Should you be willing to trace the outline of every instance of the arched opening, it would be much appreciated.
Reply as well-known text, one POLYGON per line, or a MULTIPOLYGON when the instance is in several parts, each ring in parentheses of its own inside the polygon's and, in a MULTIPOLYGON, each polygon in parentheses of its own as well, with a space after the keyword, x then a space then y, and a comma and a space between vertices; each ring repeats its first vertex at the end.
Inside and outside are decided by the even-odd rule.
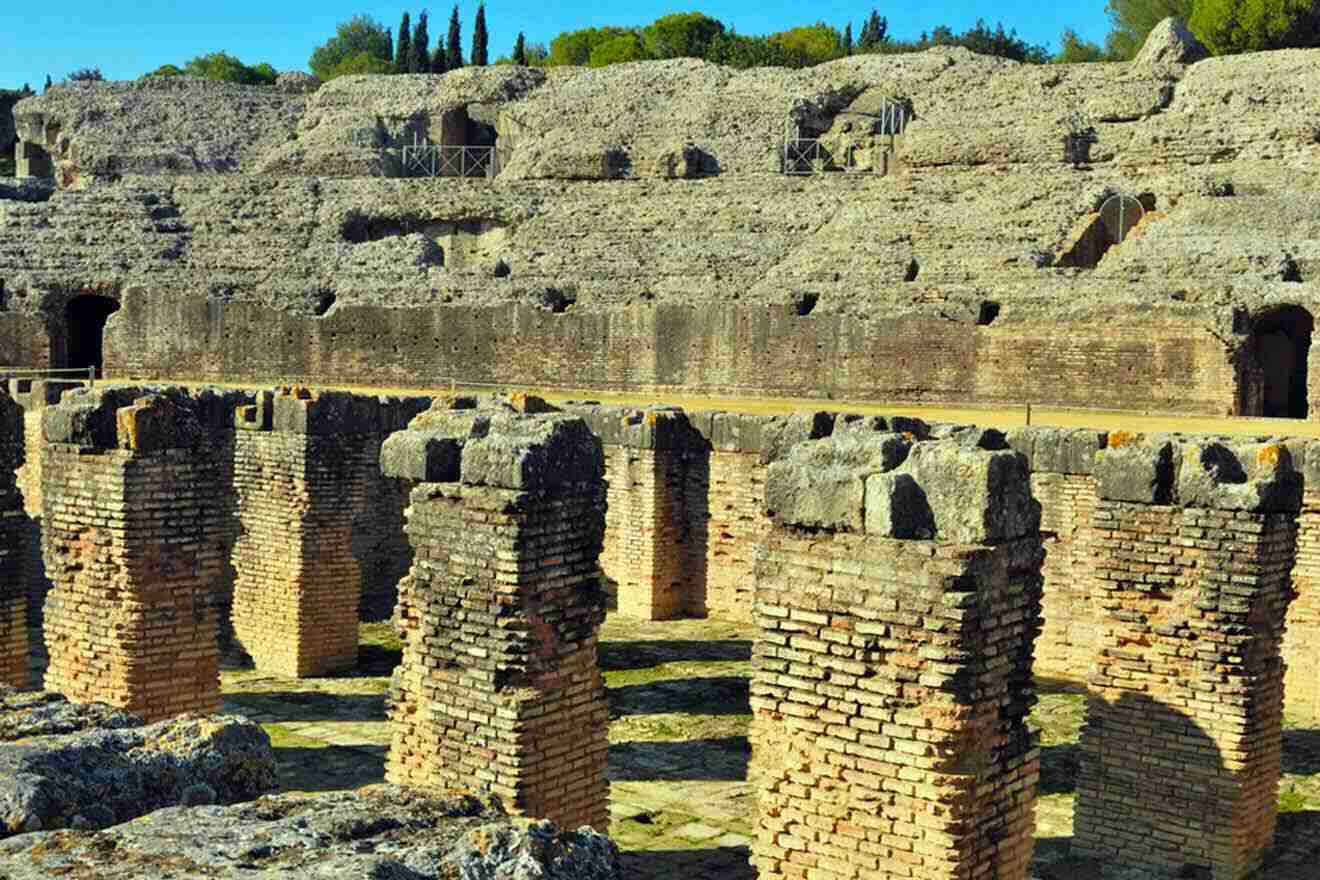
POLYGON ((1314 325, 1313 316, 1306 309, 1296 306, 1284 306, 1258 315, 1252 323, 1251 350, 1261 375, 1260 416, 1304 419, 1308 417, 1308 357, 1314 325))
POLYGON ((92 294, 84 294, 73 298, 66 306, 66 329, 65 366, 72 368, 84 368, 95 367, 99 377, 103 372, 103 335, 106 322, 109 316, 119 309, 119 303, 108 297, 92 294))

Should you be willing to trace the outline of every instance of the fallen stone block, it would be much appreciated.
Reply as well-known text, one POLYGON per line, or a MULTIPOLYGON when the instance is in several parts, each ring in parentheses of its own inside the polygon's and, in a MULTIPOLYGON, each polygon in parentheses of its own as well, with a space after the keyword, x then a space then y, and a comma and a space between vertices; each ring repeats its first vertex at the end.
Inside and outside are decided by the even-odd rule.
POLYGON ((235 806, 173 806, 99 833, 63 830, 28 834, 0 841, 0 871, 9 880, 36 880, 60 873, 109 880, 163 880, 182 877, 239 878, 274 875, 324 880, 407 877, 411 880, 620 880, 618 847, 606 836, 588 829, 561 830, 551 822, 508 817, 495 800, 434 789, 379 784, 356 791, 309 795, 282 794, 235 806))
MULTIPOLYGON (((268 735, 256 724, 242 717, 188 715, 144 727, 94 728, 61 735, 28 737, 19 741, 0 743, 0 837, 58 828, 105 828, 165 807, 187 802, 231 803, 253 799, 275 786, 275 762, 268 735)), ((68 724, 76 724, 81 710, 73 710, 68 724)), ((124 721, 119 716, 109 716, 111 724, 124 721)))

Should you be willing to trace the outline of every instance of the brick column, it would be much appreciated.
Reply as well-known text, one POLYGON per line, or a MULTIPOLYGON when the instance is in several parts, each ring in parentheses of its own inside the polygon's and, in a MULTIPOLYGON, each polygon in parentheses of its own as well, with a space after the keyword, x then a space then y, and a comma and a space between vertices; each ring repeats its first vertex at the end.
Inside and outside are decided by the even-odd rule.
POLYGON ((232 617, 235 642, 251 657, 257 669, 287 676, 320 676, 353 669, 357 662, 359 609, 363 572, 354 552, 354 520, 365 499, 366 485, 361 476, 367 460, 374 461, 379 437, 379 402, 373 398, 295 388, 260 395, 257 404, 240 409, 235 420, 234 478, 240 527, 233 551, 234 587, 232 617))
POLYGON ((605 611, 597 566, 605 524, 602 446, 579 417, 469 412, 428 412, 387 440, 382 450, 382 470, 389 476, 417 481, 407 515, 407 531, 416 556, 400 600, 407 626, 403 662, 395 674, 389 712, 394 731, 385 774, 392 782, 481 788, 499 795, 512 810, 572 828, 586 824, 607 829, 607 706, 596 657, 597 633, 605 611))
POLYGON ((610 407, 597 410, 588 416, 593 429, 605 445, 607 486, 606 537, 600 563, 608 584, 615 592, 618 613, 646 620, 663 620, 685 616, 688 611, 687 585, 689 581, 683 441, 690 432, 682 412, 658 410, 627 410, 610 407))
POLYGON ((17 485, 16 470, 24 461, 23 411, 16 401, 0 387, 0 684, 26 689, 31 685, 29 664, 30 646, 27 621, 28 585, 26 574, 24 545, 29 519, 24 509, 23 496, 17 485))
POLYGON ((1099 499, 1095 508, 1096 568, 1094 605, 1100 618, 1082 751, 1072 851, 1113 864, 1188 875, 1207 868, 1215 880, 1239 880, 1258 868, 1273 835, 1280 768, 1283 670, 1280 645, 1290 592, 1301 484, 1286 447, 1272 444, 1245 445, 1142 443, 1115 433, 1095 464, 1099 499))
POLYGON ((756 563, 756 635, 751 700, 753 712, 751 777, 757 798, 752 860, 762 880, 781 878, 969 880, 984 877, 1024 880, 1031 855, 1039 751, 1024 719, 1035 699, 1031 675, 1033 641, 1039 630, 1042 556, 1038 503, 1032 498, 1026 457, 1003 448, 990 451, 952 441, 910 442, 900 435, 852 432, 798 446, 768 469, 767 500, 774 523, 756 563))
POLYGON ((45 638, 50 660, 44 685, 76 702, 106 702, 154 721, 185 712, 215 712, 219 707, 217 629, 213 600, 222 574, 225 536, 215 436, 223 430, 224 397, 208 394, 192 396, 175 389, 147 393, 134 388, 70 393, 44 416, 43 547, 46 570, 52 584, 45 606, 45 638))

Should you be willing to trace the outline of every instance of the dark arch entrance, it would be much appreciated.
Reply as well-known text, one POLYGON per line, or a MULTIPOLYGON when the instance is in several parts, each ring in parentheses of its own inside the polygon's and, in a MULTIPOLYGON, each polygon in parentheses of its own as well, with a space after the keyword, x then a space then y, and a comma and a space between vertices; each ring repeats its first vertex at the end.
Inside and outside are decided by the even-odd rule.
POLYGON ((119 309, 119 303, 108 297, 91 294, 82 294, 70 300, 66 308, 66 366, 72 368, 96 367, 97 376, 101 375, 103 364, 103 334, 106 321, 110 315, 119 309))
POLYGON ((1262 373, 1263 380, 1261 414, 1267 417, 1304 419, 1308 417, 1308 359, 1314 325, 1313 315, 1300 306, 1284 306, 1261 314, 1253 321, 1251 343, 1256 362, 1262 373))

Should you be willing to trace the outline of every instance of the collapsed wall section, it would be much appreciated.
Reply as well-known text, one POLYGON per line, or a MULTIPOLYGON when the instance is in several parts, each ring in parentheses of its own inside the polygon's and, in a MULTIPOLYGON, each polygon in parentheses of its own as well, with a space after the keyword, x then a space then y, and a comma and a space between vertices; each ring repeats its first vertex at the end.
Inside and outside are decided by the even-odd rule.
POLYGON ((241 394, 130 389, 91 392, 82 390, 66 394, 59 405, 47 408, 43 420, 43 555, 52 586, 45 605, 45 639, 50 661, 45 686, 77 702, 106 702, 153 721, 186 712, 215 712, 219 706, 217 627, 214 598, 223 576, 226 540, 223 472, 216 440, 231 431, 228 415, 241 394))
POLYGON ((751 697, 753 711, 751 776, 757 799, 752 861, 762 878, 1025 878, 1031 855, 1039 752, 1025 718, 1035 699, 1031 675, 1032 646, 1039 628, 1042 554, 1038 515, 1024 455, 947 440, 912 444, 901 435, 852 433, 800 445, 769 469, 767 495, 774 522, 756 562, 757 627, 751 697))
POLYGON ((1225 445, 1213 442, 1137 442, 1130 435, 1112 434, 1094 469, 1099 496, 1094 511, 1096 569, 1093 584, 1098 625, 1095 661, 1089 676, 1090 696, 1082 738, 1073 852, 1109 863, 1186 875, 1205 870, 1216 880, 1240 880, 1259 868, 1274 834, 1282 745, 1283 671, 1280 648, 1291 588, 1301 481, 1287 448, 1280 444, 1225 445))
POLYGON ((604 830, 608 821, 606 779, 608 709, 597 661, 597 636, 605 611, 598 563, 605 526, 602 446, 579 417, 560 415, 434 408, 385 441, 381 468, 387 476, 416 482, 407 514, 407 532, 415 553, 412 568, 401 589, 399 615, 405 634, 403 661, 395 673, 389 703, 393 734, 385 771, 390 782, 482 788, 501 797, 512 810, 573 828, 585 824, 604 830))
POLYGON ((24 459, 23 413, 18 403, 4 390, 0 388, 0 684, 25 689, 30 685, 29 661, 30 645, 27 618, 28 595, 24 549, 28 523, 22 493, 17 484, 16 471, 24 459))

